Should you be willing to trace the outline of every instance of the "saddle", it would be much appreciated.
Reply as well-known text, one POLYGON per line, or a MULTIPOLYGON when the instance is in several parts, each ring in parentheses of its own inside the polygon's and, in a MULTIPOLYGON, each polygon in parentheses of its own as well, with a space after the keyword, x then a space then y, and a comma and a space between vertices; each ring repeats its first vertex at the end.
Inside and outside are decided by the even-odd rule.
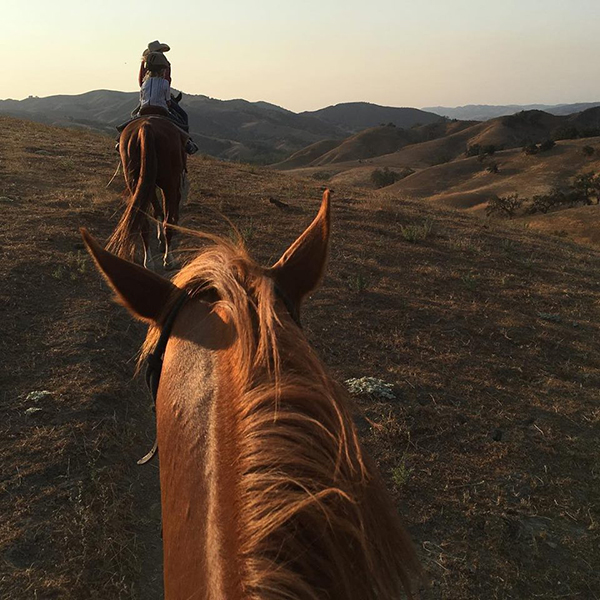
POLYGON ((190 134, 185 128, 181 122, 174 114, 170 112, 169 116, 161 114, 138 114, 133 117, 120 125, 116 126, 117 131, 120 133, 131 123, 143 117, 155 118, 167 120, 175 125, 182 131, 187 134, 190 134))

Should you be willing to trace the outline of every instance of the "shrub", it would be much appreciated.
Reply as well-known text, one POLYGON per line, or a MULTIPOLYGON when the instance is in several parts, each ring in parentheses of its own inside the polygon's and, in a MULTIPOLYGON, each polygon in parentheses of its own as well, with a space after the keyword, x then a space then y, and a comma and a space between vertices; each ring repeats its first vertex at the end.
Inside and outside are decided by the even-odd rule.
POLYGON ((355 276, 348 281, 348 286, 350 290, 355 292, 360 293, 364 292, 369 286, 369 282, 368 278, 361 273, 357 273, 355 276))
POLYGON ((528 144, 523 147, 523 152, 528 155, 534 155, 538 153, 539 149, 537 145, 533 143, 529 144, 528 144))
POLYGON ((482 151, 482 148, 480 144, 474 144, 472 145, 467 147, 465 154, 466 157, 471 157, 480 155, 482 151))
POLYGON ((375 169, 371 174, 371 181, 377 188, 381 188, 386 187, 392 184, 401 179, 400 175, 394 171, 390 170, 390 169, 386 167, 383 169, 375 169))
POLYGON ((584 156, 589 157, 593 155, 595 151, 595 149, 591 146, 587 145, 582 148, 582 154, 583 152, 584 156))
POLYGON ((411 243, 416 243, 425 239, 431 234, 433 227, 433 222, 428 218, 423 225, 411 225, 401 226, 401 233, 405 240, 409 241, 411 243))
POLYGON ((487 156, 491 156, 496 153, 497 148, 492 144, 487 145, 483 146, 479 144, 474 144, 467 147, 467 150, 465 152, 465 156, 468 157, 478 156, 482 160, 487 156))
POLYGON ((494 174, 498 174, 499 173, 499 169, 497 163, 493 163, 486 168, 487 172, 494 174))
POLYGON ((539 151, 542 152, 546 152, 554 148, 556 145, 555 141, 551 139, 548 139, 541 143, 539 147, 539 151))
POLYGON ((502 197, 493 197, 488 203, 486 210, 486 215, 489 216, 496 214, 504 215, 511 219, 515 216, 516 212, 520 209, 524 201, 517 193, 502 197))
POLYGON ((406 466, 404 458, 399 464, 392 469, 391 473, 393 482, 395 486, 399 489, 403 487, 408 481, 413 471, 413 469, 406 466))
POLYGON ((315 171, 312 175, 311 177, 316 180, 319 181, 325 181, 329 179, 333 176, 333 172, 323 171, 315 171))
POLYGON ((452 161, 453 160, 453 156, 451 154, 447 153, 442 153, 432 157, 431 161, 431 165, 434 166, 438 165, 445 164, 452 161))

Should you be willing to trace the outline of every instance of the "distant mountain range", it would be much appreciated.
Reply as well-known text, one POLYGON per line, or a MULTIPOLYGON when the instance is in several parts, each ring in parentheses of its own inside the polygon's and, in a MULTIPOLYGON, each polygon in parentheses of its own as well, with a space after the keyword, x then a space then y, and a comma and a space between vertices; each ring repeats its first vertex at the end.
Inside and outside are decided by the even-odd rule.
MULTIPOLYGON (((382 123, 391 123, 403 129, 419 124, 444 121, 440 116, 413 108, 394 108, 365 103, 340 104, 317 111, 298 114, 267 102, 249 102, 241 99, 224 101, 201 95, 185 94, 181 105, 188 112, 191 133, 202 152, 223 159, 265 163, 276 162, 309 145, 325 139, 341 140, 360 129, 382 123)), ((32 97, 22 100, 0 100, 0 113, 50 124, 88 128, 116 136, 115 126, 127 120, 138 101, 138 93, 98 90, 78 95, 59 95, 42 98, 32 97)))
POLYGON ((468 105, 456 107, 449 107, 439 106, 422 108, 425 111, 429 111, 448 118, 464 120, 472 120, 483 121, 503 116, 511 115, 524 110, 541 110, 548 113, 556 115, 567 115, 577 113, 592 107, 600 106, 600 102, 592 102, 590 103, 582 103, 551 105, 542 104, 520 105, 468 105))
MULTIPOLYGON (((558 116, 576 113, 600 103, 558 105, 504 106, 473 105, 453 108, 437 107, 425 109, 390 107, 364 102, 343 103, 317 110, 296 113, 266 102, 250 102, 242 99, 220 100, 201 95, 185 95, 182 104, 189 116, 191 134, 203 153, 224 159, 269 164, 292 159, 285 169, 306 165, 307 156, 322 163, 343 161, 346 157, 367 158, 399 150, 403 146, 445 137, 456 129, 446 129, 447 119, 458 119, 462 122, 484 121, 534 108, 558 116), (355 134, 380 126, 393 126, 397 129, 374 136, 370 134, 343 142, 355 134)), ((0 113, 50 124, 91 129, 116 136, 115 126, 126 121, 138 102, 138 92, 97 90, 78 95, 59 95, 42 98, 32 97, 22 100, 0 100, 0 113)))

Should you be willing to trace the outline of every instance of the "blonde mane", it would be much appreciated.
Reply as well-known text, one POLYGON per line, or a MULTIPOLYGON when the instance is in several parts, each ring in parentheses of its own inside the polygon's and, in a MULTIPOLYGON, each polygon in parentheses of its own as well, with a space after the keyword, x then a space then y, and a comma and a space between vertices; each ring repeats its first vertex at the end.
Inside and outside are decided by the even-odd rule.
MULTIPOLYGON (((237 334, 234 349, 242 394, 231 399, 238 456, 237 464, 238 562, 244 597, 252 600, 299 599, 389 600, 411 595, 412 580, 422 573, 410 541, 400 523, 391 500, 371 461, 363 454, 350 413, 350 401, 346 393, 333 382, 301 332, 280 303, 269 271, 254 263, 242 246, 211 236, 203 236, 214 242, 178 273, 173 282, 193 297, 211 291, 220 310, 226 311, 237 334)), ((151 328, 142 351, 142 359, 155 345, 160 330, 151 328)))

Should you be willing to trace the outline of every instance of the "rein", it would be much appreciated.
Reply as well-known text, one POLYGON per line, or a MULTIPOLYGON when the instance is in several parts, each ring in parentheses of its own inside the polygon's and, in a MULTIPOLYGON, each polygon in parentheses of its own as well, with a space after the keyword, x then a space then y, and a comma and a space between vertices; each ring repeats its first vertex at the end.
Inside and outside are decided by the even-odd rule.
MULTIPOLYGON (((145 381, 151 395, 154 407, 155 409, 160 378, 162 370, 164 353, 166 349, 175 320, 180 310, 189 299, 187 291, 183 291, 167 316, 160 334, 160 336, 154 349, 146 358, 146 362, 145 381)), ((302 330, 299 314, 296 308, 291 302, 286 294, 275 283, 275 293, 281 299, 294 323, 302 330)), ((154 443, 149 452, 137 461, 137 465, 143 465, 150 461, 154 456, 158 449, 158 442, 156 436, 154 443)))
MULTIPOLYGON (((154 407, 156 406, 156 401, 160 379, 163 363, 163 357, 171 332, 174 323, 179 311, 189 298, 187 292, 183 292, 180 296, 167 316, 157 343, 153 351, 146 358, 146 366, 145 379, 152 398, 154 407)), ((137 461, 137 465, 143 465, 150 461, 156 453, 158 448, 157 438, 155 438, 154 444, 149 452, 137 461)))

